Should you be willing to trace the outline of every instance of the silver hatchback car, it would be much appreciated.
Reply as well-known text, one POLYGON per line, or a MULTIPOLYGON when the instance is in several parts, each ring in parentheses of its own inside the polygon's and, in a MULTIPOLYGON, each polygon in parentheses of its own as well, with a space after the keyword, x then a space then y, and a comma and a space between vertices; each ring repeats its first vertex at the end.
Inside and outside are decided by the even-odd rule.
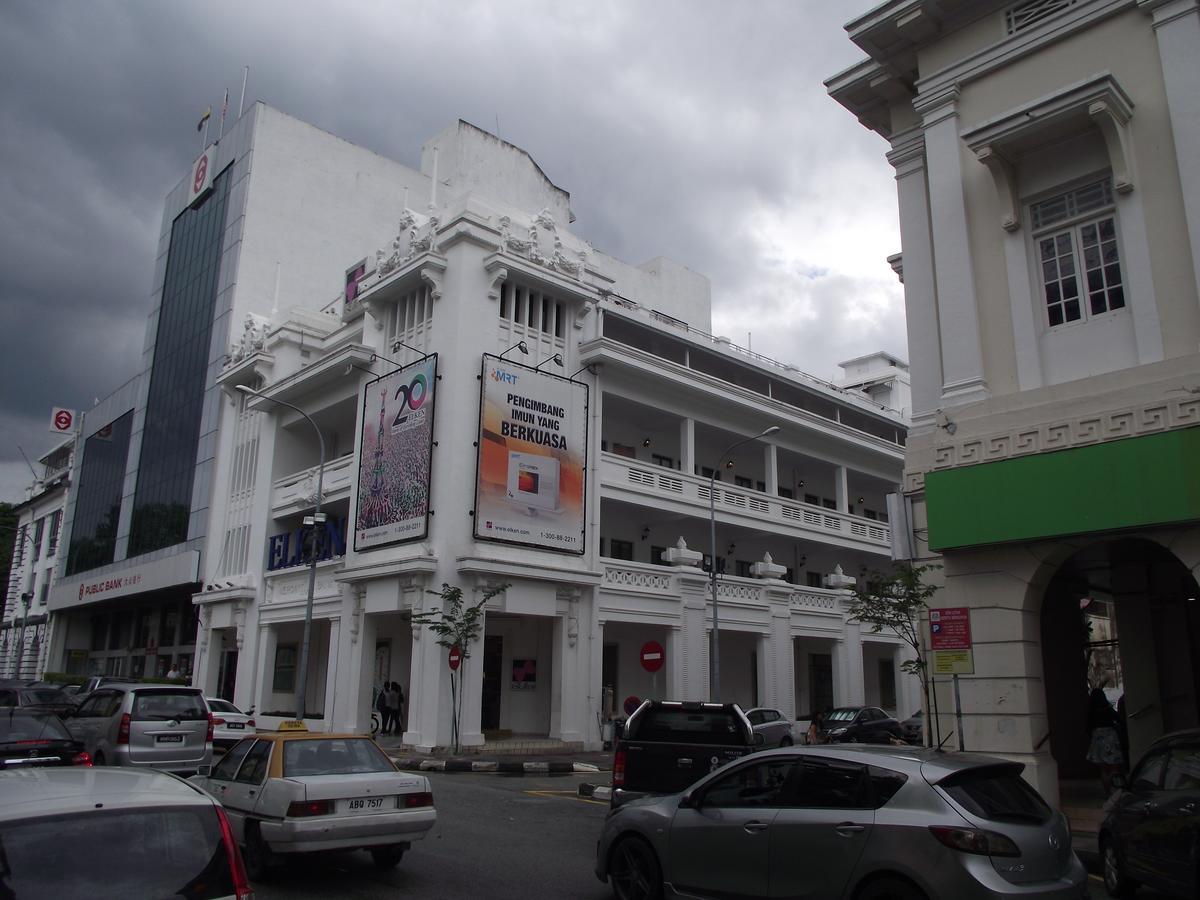
POLYGON ((1022 764, 994 758, 915 748, 822 745, 758 752, 718 769, 682 793, 632 801, 610 812, 597 845, 596 875, 611 884, 617 900, 656 900, 662 896, 852 898, 856 900, 971 900, 975 898, 1020 898, 1024 900, 1083 900, 1087 895, 1087 874, 1071 848, 1069 824, 1021 778, 1022 764))
POLYGON ((108 684, 90 694, 65 721, 73 737, 82 742, 96 765, 136 766, 189 775, 212 762, 213 726, 212 718, 201 689, 183 686, 136 684, 108 684))

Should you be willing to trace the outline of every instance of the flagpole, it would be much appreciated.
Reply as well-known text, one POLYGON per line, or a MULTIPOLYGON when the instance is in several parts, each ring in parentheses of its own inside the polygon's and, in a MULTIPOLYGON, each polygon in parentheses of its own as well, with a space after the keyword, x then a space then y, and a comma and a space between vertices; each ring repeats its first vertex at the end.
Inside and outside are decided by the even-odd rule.
POLYGON ((202 150, 207 147, 208 141, 209 129, 211 122, 211 116, 205 119, 204 138, 202 150))
POLYGON ((228 106, 228 90, 226 89, 223 102, 219 127, 218 143, 223 136, 223 129, 228 106))
POLYGON ((244 66, 244 74, 240 100, 239 99, 238 116, 239 120, 243 111, 244 102, 249 65, 244 66))

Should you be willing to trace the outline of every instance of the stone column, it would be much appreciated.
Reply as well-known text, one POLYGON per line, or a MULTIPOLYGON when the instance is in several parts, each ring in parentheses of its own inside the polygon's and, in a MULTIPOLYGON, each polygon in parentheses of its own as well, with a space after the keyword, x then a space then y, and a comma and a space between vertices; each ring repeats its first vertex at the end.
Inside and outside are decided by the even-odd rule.
POLYGON ((695 473, 695 421, 689 417, 680 421, 680 445, 681 471, 690 474, 695 473))
MULTIPOLYGON (((485 608, 480 620, 480 627, 477 639, 471 644, 469 660, 465 661, 460 671, 462 676, 459 680, 459 688, 461 695, 460 743, 465 747, 483 746, 485 740, 481 727, 483 671, 483 652, 487 613, 485 608)), ((486 582, 475 584, 470 602, 478 602, 488 586, 486 582)), ((444 650, 443 650, 442 668, 446 667, 444 650)))
POLYGON ((848 495, 848 486, 847 469, 843 466, 837 466, 834 474, 836 503, 838 511, 842 513, 848 513, 849 502, 848 495))
POLYGON ((865 701, 865 692, 863 670, 864 664, 860 624, 847 622, 844 626, 842 639, 834 644, 834 701, 836 706, 851 706, 862 705, 865 701))
POLYGON ((791 619, 790 604, 792 586, 782 581, 773 581, 766 585, 765 595, 770 607, 770 632, 767 638, 771 668, 768 674, 767 704, 783 711, 790 721, 794 721, 796 714, 795 679, 795 658, 790 626, 791 619))
POLYGON ((323 731, 335 731, 333 724, 342 713, 338 699, 338 670, 341 657, 341 620, 337 616, 328 620, 329 626, 326 673, 323 703, 323 731))
POLYGON ((764 447, 764 460, 766 493, 774 497, 778 496, 779 479, 778 474, 777 445, 768 442, 764 447))
POLYGON ((588 666, 587 653, 580 650, 580 589, 573 587, 560 587, 557 592, 557 605, 560 614, 556 616, 554 630, 550 735, 566 742, 584 742, 587 729, 587 722, 599 708, 598 703, 592 703, 581 677, 581 672, 586 673, 588 666))
MULTIPOLYGON (((444 722, 448 726, 443 741, 449 737, 449 691, 445 679, 448 675, 445 649, 435 644, 436 635, 426 627, 414 624, 412 628, 412 642, 409 679, 407 731, 403 734, 403 742, 427 753, 439 744, 439 727, 444 722)), ((416 613, 441 608, 441 601, 435 596, 424 593, 424 580, 404 583, 400 588, 401 604, 416 613)))
POLYGON ((677 577, 681 600, 680 621, 680 664, 682 680, 680 700, 704 701, 710 699, 709 668, 709 620, 707 594, 709 577, 702 571, 697 569, 689 572, 679 571, 677 577))
POLYGON ((932 242, 935 249, 934 267, 941 356, 943 368, 942 399, 944 403, 968 403, 989 397, 983 365, 981 340, 964 190, 964 173, 957 107, 959 91, 952 85, 933 94, 918 96, 913 106, 922 118, 927 166, 932 242))
POLYGON ((682 624, 673 624, 668 627, 664 647, 666 658, 664 669, 665 677, 665 698, 672 699, 682 697, 683 670, 682 659, 682 624))
POLYGON ((273 682, 277 636, 276 629, 269 625, 260 625, 258 637, 258 650, 259 670, 254 689, 252 701, 260 716, 265 711, 264 700, 271 692, 271 686, 273 682))

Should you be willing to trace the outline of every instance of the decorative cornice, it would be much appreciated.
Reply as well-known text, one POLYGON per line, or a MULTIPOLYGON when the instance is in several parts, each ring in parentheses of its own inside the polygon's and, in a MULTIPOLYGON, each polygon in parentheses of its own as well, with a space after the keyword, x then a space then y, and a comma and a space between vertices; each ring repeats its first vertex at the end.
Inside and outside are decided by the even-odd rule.
POLYGON ((582 282, 593 249, 590 244, 580 241, 568 234, 572 246, 567 245, 557 230, 557 224, 548 208, 543 208, 526 227, 516 223, 507 215, 499 217, 501 253, 522 257, 536 264, 582 282))
POLYGON ((957 116, 960 91, 956 84, 950 84, 931 91, 919 94, 913 101, 913 108, 922 119, 922 125, 926 129, 946 119, 957 116))
POLYGON ((887 161, 896 169, 897 178, 920 171, 924 171, 926 167, 925 152, 925 138, 923 130, 919 128, 912 128, 896 135, 891 142, 892 149, 886 154, 887 161))

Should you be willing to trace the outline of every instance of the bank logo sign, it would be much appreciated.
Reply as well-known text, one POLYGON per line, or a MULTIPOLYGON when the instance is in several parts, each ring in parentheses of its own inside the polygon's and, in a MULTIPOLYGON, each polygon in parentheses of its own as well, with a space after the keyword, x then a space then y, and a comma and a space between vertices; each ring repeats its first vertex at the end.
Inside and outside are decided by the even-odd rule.
POLYGON ((364 392, 357 500, 354 530, 354 546, 356 551, 427 537, 434 411, 436 397, 437 355, 433 354, 402 369, 368 383, 364 392))
POLYGON ((525 545, 562 552, 583 554, 584 544, 588 385, 487 355, 483 357, 476 501, 474 518, 476 538, 525 545))

